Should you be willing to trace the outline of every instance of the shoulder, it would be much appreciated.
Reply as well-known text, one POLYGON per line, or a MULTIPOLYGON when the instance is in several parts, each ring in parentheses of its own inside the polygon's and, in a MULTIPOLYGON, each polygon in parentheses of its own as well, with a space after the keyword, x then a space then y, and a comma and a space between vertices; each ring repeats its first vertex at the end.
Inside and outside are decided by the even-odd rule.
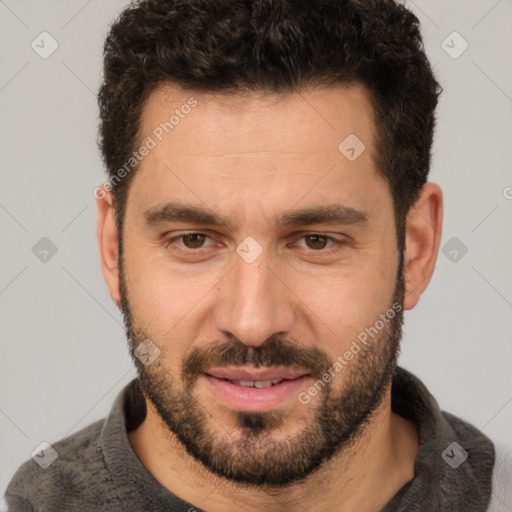
POLYGON ((416 476, 409 493, 402 501, 407 510, 423 510, 427 503, 435 510, 460 510, 466 512, 482 512, 487 509, 492 494, 492 476, 495 463, 495 445, 483 432, 467 421, 440 409, 439 405, 420 379, 403 369, 397 369, 393 383, 395 387, 393 398, 394 411, 413 421, 419 427, 420 447, 417 455, 415 469, 416 476), (417 503, 417 496, 422 496, 422 504, 417 503))
POLYGON ((493 442, 481 431, 477 427, 465 420, 443 410, 442 415, 447 421, 453 432, 454 441, 458 443, 466 452, 469 462, 476 464, 486 469, 489 475, 492 471, 495 462, 495 447, 493 442))
POLYGON ((38 464, 34 459, 29 459, 20 466, 7 487, 6 496, 8 503, 20 503, 19 507, 12 510, 33 510, 46 509, 47 505, 64 499, 72 502, 73 496, 82 495, 82 502, 100 480, 100 475, 104 478, 108 476, 103 458, 101 443, 101 432, 106 420, 100 420, 51 445, 49 449, 43 449, 40 455, 43 464, 38 464))
POLYGON ((489 508, 489 512, 507 512, 512 510, 512 445, 508 445, 496 444, 496 459, 492 479, 492 500, 489 508))
POLYGON ((465 499, 474 503, 488 504, 491 496, 492 488, 492 477, 496 460, 495 444, 474 425, 443 410, 442 414, 451 428, 447 431, 448 435, 445 439, 445 446, 441 456, 444 462, 443 467, 442 478, 448 490, 453 493, 456 488, 461 495, 459 498, 462 503, 465 499))

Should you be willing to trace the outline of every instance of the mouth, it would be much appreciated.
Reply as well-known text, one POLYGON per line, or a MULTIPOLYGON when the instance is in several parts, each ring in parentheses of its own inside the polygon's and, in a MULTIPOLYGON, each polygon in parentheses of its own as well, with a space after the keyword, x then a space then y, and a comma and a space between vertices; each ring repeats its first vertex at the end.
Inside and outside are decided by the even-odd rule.
POLYGON ((293 380, 291 379, 278 379, 268 380, 246 381, 240 380, 220 379, 226 381, 239 386, 246 387, 252 387, 260 389, 270 387, 279 384, 285 380, 293 380))
POLYGON ((292 398, 297 396, 300 390, 311 377, 307 372, 285 368, 268 368, 252 369, 237 367, 229 367, 227 368, 211 369, 201 375, 210 389, 223 403, 233 409, 246 411, 259 412, 267 411, 283 405, 292 398))

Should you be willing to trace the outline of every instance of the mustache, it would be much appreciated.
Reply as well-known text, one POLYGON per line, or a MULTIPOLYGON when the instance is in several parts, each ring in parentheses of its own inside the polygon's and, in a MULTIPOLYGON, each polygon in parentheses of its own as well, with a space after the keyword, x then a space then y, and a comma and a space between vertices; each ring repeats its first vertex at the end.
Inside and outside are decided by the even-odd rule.
POLYGON ((254 365, 256 367, 271 367, 280 366, 305 370, 314 377, 320 378, 334 362, 325 352, 316 347, 303 347, 294 342, 281 339, 274 335, 257 347, 249 347, 235 337, 231 337, 225 342, 204 347, 194 347, 184 359, 182 369, 182 379, 186 385, 191 386, 200 374, 214 367, 254 365))

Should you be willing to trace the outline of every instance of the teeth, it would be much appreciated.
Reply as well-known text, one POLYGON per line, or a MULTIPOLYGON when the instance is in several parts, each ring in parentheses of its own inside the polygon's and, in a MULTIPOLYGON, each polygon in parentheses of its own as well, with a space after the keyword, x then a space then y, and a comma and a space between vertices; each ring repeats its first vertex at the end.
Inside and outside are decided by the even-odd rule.
POLYGON ((272 380, 268 380, 264 381, 256 381, 254 382, 254 386, 257 388, 264 388, 272 386, 272 380))
POLYGON ((266 388, 279 383, 284 379, 271 379, 273 380, 257 381, 232 381, 236 384, 245 387, 254 387, 259 389, 264 388, 266 388))

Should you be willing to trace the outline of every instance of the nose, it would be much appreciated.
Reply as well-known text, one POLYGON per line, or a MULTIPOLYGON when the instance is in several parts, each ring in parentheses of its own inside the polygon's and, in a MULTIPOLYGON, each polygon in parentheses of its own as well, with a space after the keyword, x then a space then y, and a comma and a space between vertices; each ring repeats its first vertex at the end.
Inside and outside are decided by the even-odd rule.
POLYGON ((236 254, 234 258, 234 267, 221 282, 215 310, 215 317, 216 327, 226 335, 233 335, 248 346, 257 346, 261 344, 272 335, 284 336, 290 332, 295 321, 295 311, 294 296, 278 277, 278 273, 263 251, 256 261, 248 263, 236 254))

